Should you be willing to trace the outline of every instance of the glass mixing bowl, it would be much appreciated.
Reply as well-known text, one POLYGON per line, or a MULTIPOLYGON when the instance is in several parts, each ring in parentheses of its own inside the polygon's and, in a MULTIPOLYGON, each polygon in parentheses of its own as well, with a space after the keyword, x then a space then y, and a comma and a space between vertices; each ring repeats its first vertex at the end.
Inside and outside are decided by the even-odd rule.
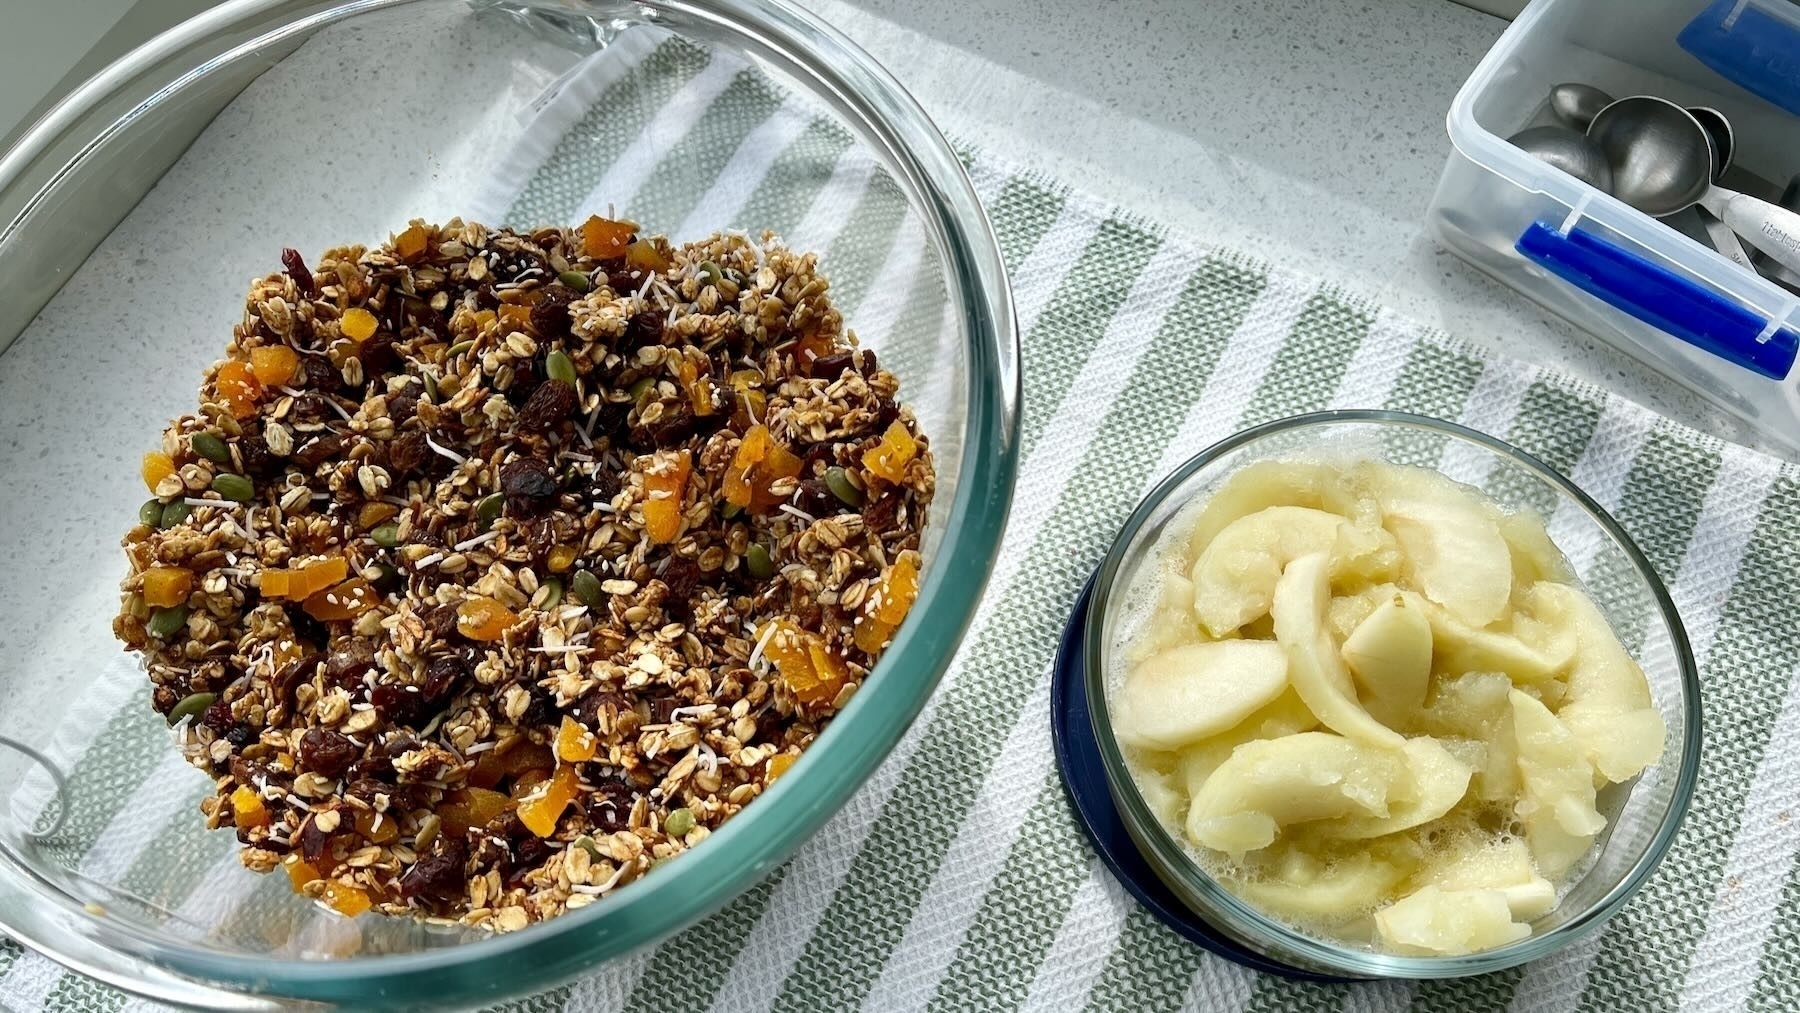
POLYGON ((1018 349, 1008 290, 996 242, 954 151, 895 80, 838 33, 787 3, 740 0, 236 0, 137 49, 54 108, 0 163, 0 470, 12 489, 0 512, 6 572, 0 597, 0 929, 69 966, 123 988, 169 1001, 252 1009, 300 999, 362 1008, 463 1006, 539 989, 666 936, 721 906, 773 869, 848 798, 895 744, 948 665, 994 560, 1017 466, 1018 349), (109 634, 124 563, 117 544, 144 495, 134 464, 170 417, 192 408, 199 370, 224 348, 250 279, 278 269, 280 249, 378 242, 416 218, 488 215, 488 224, 572 223, 612 201, 651 230, 691 239, 717 228, 776 229, 797 248, 818 249, 848 323, 897 375, 934 444, 939 472, 920 597, 869 681, 790 773, 702 845, 593 905, 511 934, 492 936, 375 917, 347 921, 238 866, 229 832, 207 834, 195 806, 210 781, 178 760, 145 696, 146 680, 109 634), (662 71, 597 72, 594 64, 646 43, 677 42, 662 71), (655 167, 605 176, 620 192, 586 196, 569 182, 602 185, 604 168, 582 144, 655 167), (494 201, 494 184, 524 164, 531 201, 494 201), (544 134, 537 117, 573 108, 563 135, 544 134), (562 158, 561 182, 530 169, 562 158))
POLYGON ((1099 570, 1086 629, 1086 683, 1093 725, 1112 794, 1134 841, 1163 881, 1211 926, 1257 953, 1301 970, 1354 978, 1434 979, 1494 972, 1547 955, 1597 929, 1647 880, 1671 844, 1689 805, 1698 769, 1702 739, 1700 686, 1685 631, 1666 590, 1650 564, 1615 520, 1575 485, 1537 459, 1499 440, 1452 423, 1392 411, 1326 411, 1284 419, 1244 431, 1198 454, 1159 484, 1132 513, 1099 570), (1309 935, 1261 913, 1209 877, 1146 803, 1125 763, 1108 710, 1108 673, 1124 666, 1122 639, 1136 605, 1129 591, 1146 578, 1156 582, 1157 548, 1184 507, 1212 494, 1232 474, 1252 463, 1271 459, 1370 460, 1432 468, 1482 490, 1508 511, 1533 510, 1547 520, 1551 537, 1645 673, 1667 730, 1661 759, 1632 782, 1602 789, 1597 805, 1609 821, 1591 869, 1568 891, 1555 911, 1533 922, 1533 935, 1504 947, 1464 956, 1425 957, 1388 955, 1309 935))

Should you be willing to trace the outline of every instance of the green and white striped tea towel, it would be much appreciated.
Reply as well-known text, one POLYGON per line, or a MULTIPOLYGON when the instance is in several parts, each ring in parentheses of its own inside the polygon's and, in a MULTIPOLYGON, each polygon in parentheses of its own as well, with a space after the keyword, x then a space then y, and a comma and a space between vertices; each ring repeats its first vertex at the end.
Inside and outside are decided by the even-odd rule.
MULTIPOLYGON (((1793 1010, 1800 1002, 1800 682, 1800 470, 1695 433, 1568 376, 1491 357, 1332 286, 1181 235, 980 152, 968 160, 1011 265, 1024 344, 1023 468, 998 569, 957 662, 908 737, 848 806, 780 870, 714 917, 654 949, 504 1009, 585 1010, 1136 1010, 1793 1010), (1572 476, 1629 529, 1670 585, 1687 623, 1707 687, 1707 751, 1691 815, 1662 870, 1604 932, 1547 960, 1489 978, 1417 984, 1304 985, 1257 975, 1201 952, 1163 928, 1123 894, 1083 843, 1052 769, 1046 669, 1073 599, 1137 497, 1177 462, 1236 429, 1289 414, 1334 406, 1386 406, 1453 419, 1515 442, 1572 476)), ((823 250, 839 304, 865 337, 904 327, 939 328, 902 298, 920 257, 897 196, 839 128, 744 66, 635 29, 576 70, 535 112, 538 126, 513 178, 499 178, 474 214, 517 223, 572 220, 610 205, 679 236, 727 224, 776 228, 799 247, 823 250)), ((18 1011, 152 1009, 0 942, 0 998, 18 1011)), ((87 826, 81 868, 124 877, 156 853, 106 853, 104 814, 76 814, 87 826)), ((149 723, 135 694, 111 730, 149 723)), ((232 865, 227 839, 205 860, 232 865)), ((185 797, 165 817, 192 818, 185 797)), ((175 904, 222 903, 198 893, 175 904)))

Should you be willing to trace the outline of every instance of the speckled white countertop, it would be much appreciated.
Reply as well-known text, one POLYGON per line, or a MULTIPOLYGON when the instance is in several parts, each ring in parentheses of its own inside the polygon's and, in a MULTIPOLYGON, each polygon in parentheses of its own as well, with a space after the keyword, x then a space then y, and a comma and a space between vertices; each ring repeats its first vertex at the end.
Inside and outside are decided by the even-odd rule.
POLYGON ((1770 449, 1687 390, 1565 323, 1439 248, 1423 231, 1425 213, 1450 150, 1445 117, 1456 92, 1508 23, 1445 0, 1310 0, 1295 4, 1240 0, 1171 4, 1157 0, 1042 0, 1027 18, 998 0, 801 0, 869 50, 906 85, 944 129, 1198 236, 1330 279, 1424 322, 1513 356, 1572 372, 1703 431, 1770 449))

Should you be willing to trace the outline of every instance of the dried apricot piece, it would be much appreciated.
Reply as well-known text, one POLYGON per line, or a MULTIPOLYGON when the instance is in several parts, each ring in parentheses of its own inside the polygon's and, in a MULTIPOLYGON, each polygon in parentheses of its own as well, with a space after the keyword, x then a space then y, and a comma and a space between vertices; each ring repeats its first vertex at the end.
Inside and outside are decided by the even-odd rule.
POLYGON ((301 893, 306 885, 321 878, 321 874, 317 868, 296 854, 289 854, 283 861, 284 870, 288 876, 292 890, 296 893, 301 893))
POLYGON ((494 599, 482 596, 475 596, 467 599, 458 606, 457 617, 457 627, 460 633, 469 639, 483 642, 499 640, 518 620, 518 615, 494 599))
POLYGON ((757 467, 767 455, 772 438, 766 427, 757 423, 747 430, 741 439, 723 483, 723 490, 728 502, 739 507, 749 507, 754 497, 754 480, 757 467))
POLYGON ((579 787, 574 765, 566 764, 558 767, 553 776, 539 785, 528 795, 520 801, 518 812, 519 819, 530 831, 540 837, 550 837, 555 831, 556 825, 566 807, 574 800, 579 787))
POLYGON ((177 469, 172 459, 164 453, 153 451, 144 454, 141 461, 140 473, 148 489, 154 493, 158 485, 168 476, 176 474, 177 469))
POLYGON ((258 575, 258 590, 262 597, 276 599, 289 597, 293 573, 285 569, 262 570, 258 575))
POLYGON ((879 444, 864 454, 863 463, 867 471, 889 482, 898 483, 904 478, 906 466, 917 454, 917 443, 902 422, 895 420, 884 433, 879 444))
POLYGON ((904 554, 897 559, 865 602, 863 613, 856 622, 854 639, 859 648, 871 655, 877 654, 890 640, 893 632, 903 620, 918 595, 918 570, 912 554, 904 554))
POLYGON ((262 385, 247 364, 231 359, 220 365, 215 376, 215 387, 221 400, 235 418, 246 418, 256 414, 256 405, 262 395, 262 385))
POLYGON ((256 380, 264 386, 278 386, 287 384, 293 377, 299 365, 299 356, 293 349, 283 345, 257 347, 251 351, 250 369, 256 380))
POLYGON ((684 450, 674 454, 659 453, 646 470, 644 480, 646 499, 643 508, 646 534, 652 543, 666 544, 674 541, 680 532, 683 496, 691 473, 691 451, 684 450))
POLYGON ((764 643, 763 653, 774 662, 782 678, 799 702, 809 704, 827 703, 834 699, 848 678, 848 672, 842 661, 818 635, 801 629, 784 620, 771 620, 775 630, 769 634, 767 624, 758 639, 764 643))
POLYGON ((367 911, 373 906, 368 893, 360 888, 340 883, 334 880, 328 880, 320 897, 326 905, 346 917, 355 917, 367 911))
POLYGON ((413 223, 394 238, 393 247, 395 254, 404 261, 414 260, 426 251, 429 239, 427 232, 420 224, 413 223))
POLYGON ((528 331, 533 331, 530 307, 522 304, 502 304, 498 310, 497 319, 513 330, 528 331))
POLYGON ((762 388, 763 376, 759 370, 738 370, 731 374, 730 380, 733 396, 733 411, 730 422, 733 429, 741 433, 759 424, 766 411, 766 395, 762 388))
POLYGON ((648 240, 639 240, 630 244, 625 253, 627 266, 636 270, 660 273, 667 273, 673 265, 656 246, 648 240))
POLYGON ((581 226, 583 249, 587 256, 601 260, 614 259, 625 255, 637 228, 633 223, 602 218, 598 216, 590 216, 581 226))
POLYGON ((565 762, 582 762, 590 760, 595 756, 598 748, 598 740, 594 735, 570 717, 565 715, 558 730, 555 752, 558 759, 565 762))
POLYGON ((553 752, 546 746, 532 742, 523 742, 504 752, 490 750, 479 754, 475 767, 468 776, 469 783, 476 788, 489 789, 493 788, 506 778, 515 776, 529 770, 548 769, 554 766, 555 760, 553 752))
POLYGON ((142 592, 145 603, 153 607, 171 607, 184 603, 192 589, 194 574, 184 567, 152 566, 143 573, 142 592))
POLYGON ((358 810, 354 821, 357 832, 371 843, 380 844, 390 843, 398 838, 399 833, 396 818, 367 808, 366 810, 358 810))
POLYGON ((341 621, 353 619, 375 606, 380 597, 368 581, 360 577, 356 577, 316 593, 305 599, 302 607, 307 614, 320 621, 341 621))
POLYGON ((797 755, 784 753, 770 757, 766 762, 765 769, 765 777, 767 781, 771 782, 783 775, 798 759, 797 755))
POLYGON ((454 834, 460 834, 470 829, 483 827, 515 804, 511 798, 499 792, 477 787, 454 790, 446 794, 436 810, 442 831, 454 834))
POLYGON ((235 825, 241 828, 266 826, 272 821, 259 793, 253 788, 247 785, 240 785, 231 794, 230 801, 233 808, 235 825))
POLYGON ((358 509, 357 520, 358 527, 363 530, 369 530, 395 517, 398 512, 398 507, 391 503, 376 501, 370 501, 365 503, 358 509))
POLYGON ((344 311, 340 321, 340 330, 343 336, 355 342, 360 343, 367 340, 375 334, 378 327, 378 321, 370 311, 361 307, 353 307, 344 311))
POLYGON ((676 367, 683 389, 687 392, 692 410, 695 416, 700 417, 710 416, 714 410, 710 376, 701 372, 698 365, 684 358, 676 367))
POLYGON ((835 343, 831 336, 814 329, 803 334, 795 347, 795 359, 803 373, 809 370, 815 360, 833 351, 835 343))

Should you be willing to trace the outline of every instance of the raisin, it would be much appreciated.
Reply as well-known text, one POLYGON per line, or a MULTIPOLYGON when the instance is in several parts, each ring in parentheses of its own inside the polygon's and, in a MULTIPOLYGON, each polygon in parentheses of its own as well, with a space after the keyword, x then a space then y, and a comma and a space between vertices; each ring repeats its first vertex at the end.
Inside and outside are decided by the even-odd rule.
POLYGON ((259 740, 259 732, 252 725, 238 724, 232 727, 222 737, 236 749, 242 749, 259 740))
POLYGON ((549 432, 560 422, 568 418, 580 401, 573 387, 563 380, 551 378, 537 385, 518 412, 517 425, 520 431, 527 433, 544 434, 549 432))
POLYGON ((320 292, 313 275, 299 252, 292 248, 284 248, 281 253, 281 259, 286 273, 292 278, 302 295, 310 299, 319 298, 320 292))
POLYGON ((342 775, 359 756, 360 750, 349 738, 337 732, 322 728, 311 728, 301 737, 299 745, 299 757, 302 768, 312 771, 328 778, 335 779, 342 775))
POLYGON ((344 437, 329 432, 310 441, 299 448, 293 455, 294 462, 304 468, 313 469, 338 457, 345 444, 344 437))
POLYGON ((528 395, 535 394, 546 372, 541 368, 543 363, 533 360, 515 360, 512 365, 511 376, 506 379, 506 386, 502 389, 496 381, 496 388, 502 390, 507 401, 517 409, 523 409, 529 399, 528 395))
POLYGON ((388 415, 397 427, 414 417, 423 392, 417 385, 410 384, 387 400, 388 415))
POLYGON ((388 445, 387 460, 389 471, 398 477, 405 477, 420 470, 429 457, 434 456, 426 443, 424 434, 417 430, 409 430, 402 433, 388 445))
POLYGON ((667 448, 679 444, 693 434, 698 429, 696 416, 684 400, 665 404, 665 410, 656 422, 646 425, 641 423, 631 429, 630 440, 633 447, 643 451, 667 448))
POLYGON ((307 613, 296 603, 293 607, 283 610, 286 616, 297 640, 314 650, 322 650, 330 643, 331 637, 329 629, 324 624, 307 613))
POLYGON ((358 347, 357 356, 362 366, 365 384, 377 381, 391 371, 397 359, 394 349, 394 335, 386 331, 379 331, 358 347))
POLYGON ((629 784, 615 774, 596 780, 594 790, 584 802, 584 812, 593 830, 603 834, 616 833, 628 829, 630 815, 636 800, 636 793, 629 784))
POLYGON ((172 687, 158 685, 153 690, 153 705, 158 713, 166 715, 181 699, 172 687))
POLYGON ((692 610, 689 600, 701 580, 702 572, 698 564, 692 560, 674 556, 664 571, 661 578, 668 588, 664 603, 665 610, 672 620, 684 622, 692 618, 692 610))
POLYGON ((873 428, 877 431, 885 431, 899 416, 899 405, 890 397, 884 397, 879 400, 873 428))
MULTIPOLYGON (((301 828, 299 841, 302 857, 310 863, 315 863, 326 854, 335 833, 321 830, 317 825, 318 818, 323 812, 338 811, 338 806, 315 808, 301 828)), ((353 825, 353 821, 340 813, 339 828, 353 825)))
POLYGON ((666 319, 664 315, 649 311, 634 314, 628 321, 622 343, 623 351, 634 351, 639 348, 662 343, 666 319))
POLYGON ((779 714, 772 709, 763 712, 756 720, 756 729, 754 741, 765 744, 784 745, 784 728, 779 714))
POLYGON ((423 714, 425 702, 421 694, 414 687, 383 684, 376 687, 370 693, 369 700, 380 717, 392 724, 410 726, 415 725, 423 714))
POLYGON ((397 774, 389 757, 377 755, 364 758, 353 763, 346 774, 350 779, 350 790, 362 795, 356 786, 366 784, 377 784, 380 791, 392 791, 389 785, 397 774))
POLYGON ((426 664, 426 680, 421 690, 428 704, 434 706, 452 696, 462 681, 472 674, 473 666, 460 654, 438 655, 426 664))
POLYGON ((338 391, 342 386, 342 378, 338 370, 332 367, 329 361, 316 356, 302 356, 302 365, 305 378, 304 385, 311 391, 328 394, 338 391))
POLYGON ((314 650, 305 654, 299 659, 288 664, 278 671, 273 686, 275 701, 285 704, 291 701, 294 690, 298 684, 311 678, 316 672, 320 664, 326 660, 325 656, 314 650))
POLYGON ((543 298, 531 308, 530 315, 531 326, 541 338, 547 340, 566 337, 570 334, 571 320, 568 307, 579 295, 573 290, 560 284, 552 284, 543 290, 543 298))
POLYGON ((525 517, 534 516, 550 505, 559 492, 557 480, 549 465, 537 458, 518 458, 503 466, 500 473, 501 489, 505 496, 507 510, 510 515, 525 517))
POLYGON ((419 857, 398 881, 399 894, 404 898, 420 896, 442 900, 451 900, 461 896, 466 886, 465 866, 468 855, 465 843, 458 835, 441 834, 432 842, 432 850, 427 854, 419 857))
POLYGON ((203 713, 199 722, 201 726, 212 729, 216 734, 222 735, 233 726, 235 722, 231 713, 230 705, 223 700, 219 700, 208 707, 203 713))
POLYGON ((660 695, 649 699, 648 704, 648 721, 652 724, 668 724, 673 721, 673 711, 681 706, 680 699, 673 695, 660 695))
POLYGON ((630 400, 618 401, 607 399, 602 402, 590 434, 595 440, 616 437, 626 430, 626 424, 634 405, 630 400))
POLYGON ((514 848, 514 866, 504 880, 509 888, 520 886, 528 875, 539 867, 552 850, 543 839, 530 835, 517 841, 514 848))
POLYGON ((607 707, 611 707, 615 715, 626 707, 622 697, 616 692, 593 689, 577 701, 575 717, 588 728, 593 729, 602 727, 602 718, 607 707))
POLYGON ((237 447, 245 474, 256 478, 267 477, 283 470, 286 464, 269 449, 265 439, 260 434, 246 433, 237 440, 237 447))
POLYGON ((455 603, 436 606, 419 617, 432 635, 439 639, 448 640, 457 635, 457 619, 458 607, 455 603))
POLYGON ((879 369, 876 354, 871 349, 859 348, 853 354, 855 358, 854 368, 865 377, 873 376, 879 369))
POLYGON ((811 378, 835 381, 845 370, 854 369, 851 351, 833 353, 815 358, 808 369, 811 378))
POLYGON ((558 723, 558 714, 553 695, 548 691, 535 687, 530 690, 529 702, 519 721, 522 726, 551 726, 558 723))
POLYGON ((634 295, 642 285, 645 277, 643 271, 624 267, 607 272, 607 286, 619 295, 634 295))
POLYGON ((897 492, 887 491, 865 505, 862 513, 865 530, 876 533, 886 533, 894 528, 903 497, 897 492))
POLYGON ((365 638, 355 637, 342 639, 335 644, 326 660, 326 673, 329 679, 339 685, 348 688, 360 682, 364 674, 373 667, 375 659, 374 644, 365 638))
POLYGON ((830 490, 826 483, 820 479, 808 479, 800 484, 795 503, 797 508, 814 517, 821 517, 833 515, 844 509, 844 505, 830 490))

